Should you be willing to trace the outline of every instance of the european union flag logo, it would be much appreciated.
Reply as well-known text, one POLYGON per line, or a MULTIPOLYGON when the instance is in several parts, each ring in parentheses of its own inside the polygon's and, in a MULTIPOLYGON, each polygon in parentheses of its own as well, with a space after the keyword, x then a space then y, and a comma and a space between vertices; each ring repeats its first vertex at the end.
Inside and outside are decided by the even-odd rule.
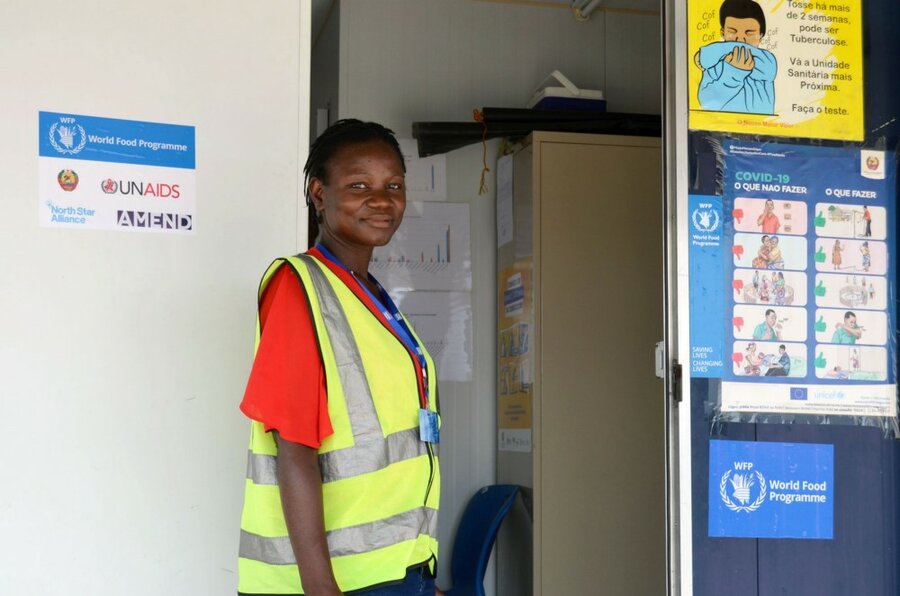
POLYGON ((790 387, 790 400, 805 401, 808 399, 807 388, 803 387, 790 387))

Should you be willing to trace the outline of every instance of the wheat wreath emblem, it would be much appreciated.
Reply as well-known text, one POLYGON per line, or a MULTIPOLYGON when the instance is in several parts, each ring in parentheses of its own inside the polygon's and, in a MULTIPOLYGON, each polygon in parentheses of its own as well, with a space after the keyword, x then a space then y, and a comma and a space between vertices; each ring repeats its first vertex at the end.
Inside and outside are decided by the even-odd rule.
POLYGON ((55 123, 50 127, 49 134, 49 139, 52 146, 56 151, 63 154, 72 155, 79 153, 84 147, 87 140, 85 130, 81 125, 75 124, 70 126, 60 125, 60 123, 55 123), (75 145, 75 136, 80 134, 80 139, 77 145, 75 145), (57 134, 59 138, 59 143, 57 142, 57 134))
POLYGON ((758 470, 753 474, 734 474, 732 477, 732 470, 728 470, 723 476, 720 482, 719 491, 720 496, 725 505, 732 511, 752 512, 758 509, 765 501, 767 490, 764 476, 758 470), (749 504, 749 493, 751 488, 758 481, 760 488, 760 492, 756 500, 749 504), (733 493, 735 497, 741 504, 734 503, 728 495, 726 488, 729 482, 729 478, 733 489, 733 493))

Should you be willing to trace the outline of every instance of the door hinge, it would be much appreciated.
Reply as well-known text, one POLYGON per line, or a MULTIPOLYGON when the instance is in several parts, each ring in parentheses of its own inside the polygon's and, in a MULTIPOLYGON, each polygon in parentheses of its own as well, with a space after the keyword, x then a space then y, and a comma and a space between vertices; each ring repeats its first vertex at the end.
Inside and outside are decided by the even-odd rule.
POLYGON ((666 357, 665 342, 657 342, 655 348, 655 373, 657 378, 665 379, 666 371, 666 357))
POLYGON ((672 389, 672 398, 675 403, 680 403, 682 400, 682 367, 678 361, 672 361, 670 385, 672 389))
MULTIPOLYGON (((682 368, 676 359, 671 365, 670 372, 671 376, 669 380, 672 393, 672 397, 675 402, 681 402, 681 390, 682 368)), ((655 373, 658 378, 662 379, 666 379, 666 371, 667 355, 665 347, 665 342, 657 342, 655 349, 655 373)))

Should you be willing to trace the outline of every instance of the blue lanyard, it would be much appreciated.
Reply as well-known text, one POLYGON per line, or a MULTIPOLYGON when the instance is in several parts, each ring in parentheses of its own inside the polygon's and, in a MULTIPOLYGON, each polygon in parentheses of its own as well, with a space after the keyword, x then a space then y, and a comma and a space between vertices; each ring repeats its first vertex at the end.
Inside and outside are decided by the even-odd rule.
POLYGON ((316 244, 315 248, 321 252, 328 260, 340 267, 351 275, 358 284, 379 308, 391 327, 410 352, 414 353, 420 365, 423 375, 423 383, 426 400, 429 396, 428 383, 428 369, 424 351, 404 319, 398 308, 390 296, 380 283, 370 273, 367 278, 374 283, 378 290, 380 297, 376 297, 357 277, 355 273, 350 270, 334 256, 331 251, 321 244, 316 244))

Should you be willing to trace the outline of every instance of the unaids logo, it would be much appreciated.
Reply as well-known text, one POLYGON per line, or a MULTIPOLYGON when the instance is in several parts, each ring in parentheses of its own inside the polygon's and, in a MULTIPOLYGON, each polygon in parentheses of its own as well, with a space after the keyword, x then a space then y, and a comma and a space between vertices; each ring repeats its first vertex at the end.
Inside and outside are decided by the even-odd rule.
POLYGON ((49 132, 49 140, 52 146, 57 152, 68 155, 74 155, 80 152, 84 147, 87 140, 87 136, 84 128, 76 122, 74 118, 70 117, 60 117, 59 121, 51 125, 49 132))
POLYGON ((67 192, 73 191, 78 186, 79 178, 75 171, 68 169, 64 169, 59 172, 57 178, 59 184, 62 189, 67 192))
POLYGON ((110 178, 101 181, 101 188, 104 193, 109 194, 113 194, 117 192, 118 188, 118 182, 110 178))
POLYGON ((715 209, 710 209, 698 208, 693 211, 692 216, 692 221, 696 230, 700 232, 712 232, 718 229, 720 221, 718 213, 715 209))
POLYGON ((757 510, 766 500, 767 490, 765 476, 758 470, 752 471, 753 464, 749 462, 735 462, 734 469, 729 469, 723 474, 719 486, 719 495, 725 505, 732 511, 749 513, 757 510))

